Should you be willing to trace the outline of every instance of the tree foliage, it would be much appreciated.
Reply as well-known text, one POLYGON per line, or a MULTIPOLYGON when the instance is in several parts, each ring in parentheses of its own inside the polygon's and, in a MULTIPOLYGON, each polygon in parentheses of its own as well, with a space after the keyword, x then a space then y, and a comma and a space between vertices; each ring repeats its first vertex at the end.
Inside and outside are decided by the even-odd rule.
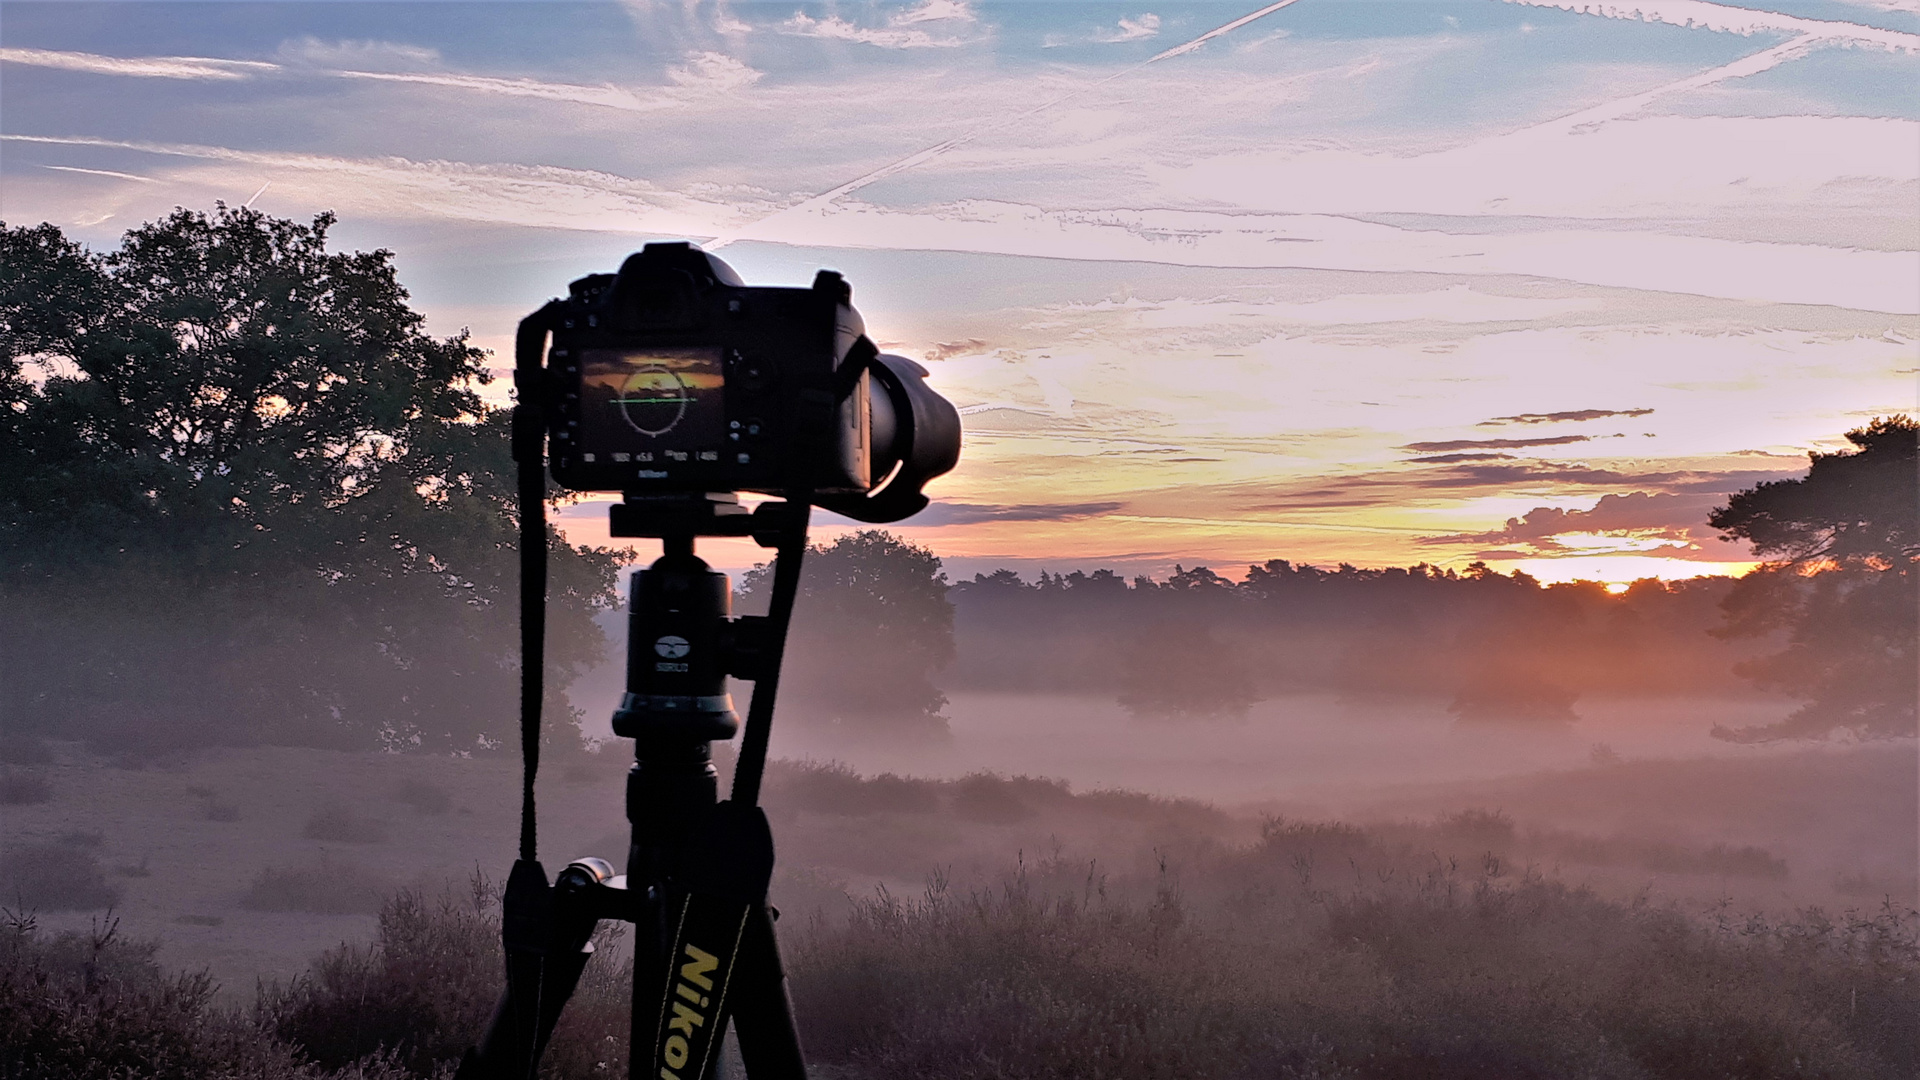
MULTIPOLYGON (((90 253, 49 225, 0 229, 0 582, 5 592, 6 725, 124 745, 261 739, 327 745, 474 747, 504 737, 517 673, 513 480, 504 411, 487 407, 475 393, 489 373, 465 334, 432 338, 396 277, 390 252, 328 251, 329 214, 304 224, 222 206, 211 215, 184 209, 127 233, 118 251, 90 253)), ((597 657, 601 644, 590 610, 610 597, 614 558, 554 542, 553 687, 597 657)))
MULTIPOLYGON (((803 570, 781 683, 783 697, 794 701, 802 718, 868 732, 945 733, 945 698, 931 679, 954 658, 953 612, 940 559, 926 549, 879 529, 859 531, 810 549, 803 570)), ((748 602, 763 603, 771 588, 771 564, 751 570, 742 581, 748 602)))
POLYGON ((1862 738, 1914 736, 1918 698, 1916 640, 1920 634, 1920 422, 1900 414, 1846 433, 1853 450, 1813 454, 1806 477, 1764 483, 1735 495, 1709 521, 1729 537, 1751 541, 1757 553, 1774 559, 1742 580, 1724 603, 1727 619, 1721 633, 1735 637, 1783 634, 1788 645, 1782 652, 1740 665, 1740 672, 1758 685, 1804 699, 1806 703, 1779 724, 1739 730, 1715 729, 1718 737, 1748 742, 1824 737, 1841 730, 1862 738))

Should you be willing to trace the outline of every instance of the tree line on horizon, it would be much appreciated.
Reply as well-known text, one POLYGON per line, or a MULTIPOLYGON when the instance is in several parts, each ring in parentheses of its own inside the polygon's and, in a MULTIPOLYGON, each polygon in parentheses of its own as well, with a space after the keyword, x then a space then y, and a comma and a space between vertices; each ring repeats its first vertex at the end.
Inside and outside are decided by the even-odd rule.
MULTIPOLYGON (((127 233, 118 251, 91 253, 50 225, 0 228, 0 737, 71 737, 128 757, 183 746, 258 743, 471 752, 512 744, 517 676, 515 513, 505 414, 477 397, 489 371, 465 335, 429 337, 386 252, 328 252, 329 214, 306 225, 220 205, 212 215, 183 210, 127 233)), ((1915 420, 1896 415, 1848 433, 1852 450, 1812 456, 1807 477, 1763 484, 1733 496, 1710 523, 1772 561, 1746 578, 1638 583, 1618 597, 1591 581, 1552 585, 1487 569, 1315 567, 1270 559, 1237 584, 1200 565, 1159 582, 1097 570, 1024 579, 1005 570, 950 585, 935 554, 878 529, 817 546, 807 562, 782 694, 798 722, 872 733, 940 735, 949 690, 1107 692, 1141 717, 1229 717, 1276 693, 1329 692, 1364 699, 1443 695, 1462 720, 1563 722, 1582 695, 1724 693, 1749 685, 1806 702, 1779 726, 1723 735, 1740 740, 1915 734, 1916 541, 1915 420)), ((608 652, 594 616, 616 604, 615 577, 628 552, 572 546, 550 529, 549 716, 573 716, 564 691, 608 652)), ((764 569, 741 580, 743 608, 766 590, 764 569)))

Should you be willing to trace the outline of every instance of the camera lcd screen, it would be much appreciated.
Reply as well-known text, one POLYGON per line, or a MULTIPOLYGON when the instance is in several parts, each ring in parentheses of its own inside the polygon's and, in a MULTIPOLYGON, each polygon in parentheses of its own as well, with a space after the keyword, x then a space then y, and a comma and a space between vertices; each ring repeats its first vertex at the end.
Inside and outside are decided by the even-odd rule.
POLYGON ((640 349, 590 349, 583 351, 579 447, 586 462, 630 462, 713 460, 725 442, 724 377, 720 347, 651 347, 640 349))

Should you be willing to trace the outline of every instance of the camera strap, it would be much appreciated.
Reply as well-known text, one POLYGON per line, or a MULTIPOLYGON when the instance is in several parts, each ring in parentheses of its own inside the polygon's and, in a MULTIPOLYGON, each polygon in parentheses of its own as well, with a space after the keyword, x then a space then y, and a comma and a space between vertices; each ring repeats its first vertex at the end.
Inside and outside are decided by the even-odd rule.
POLYGON ((564 304, 555 300, 521 322, 516 335, 514 381, 518 399, 511 413, 512 456, 516 463, 519 525, 521 669, 520 717, 523 775, 519 859, 530 863, 537 860, 535 782, 539 759, 541 716, 544 693, 544 644, 548 573, 548 544, 545 500, 546 492, 545 438, 549 405, 544 364, 547 337, 564 304))

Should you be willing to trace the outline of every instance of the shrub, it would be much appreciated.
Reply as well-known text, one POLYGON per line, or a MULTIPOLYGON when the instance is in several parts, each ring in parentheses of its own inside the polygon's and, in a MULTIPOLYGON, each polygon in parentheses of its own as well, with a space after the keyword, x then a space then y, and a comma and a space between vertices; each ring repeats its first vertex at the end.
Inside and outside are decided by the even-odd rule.
POLYGON ((387 840, 388 832, 386 823, 359 815, 343 804, 333 803, 319 809, 306 822, 302 835, 309 839, 350 843, 378 843, 387 840))
POLYGON ((323 854, 314 866, 306 867, 266 867, 261 870, 240 900, 241 907, 259 911, 295 911, 322 914, 363 914, 380 910, 382 897, 392 883, 354 863, 337 861, 323 854))
MULTIPOLYGON (((1425 874, 1360 875, 1346 891, 1328 892, 1304 883, 1237 902, 1231 914, 1211 911, 1163 885, 1149 902, 1091 893, 1045 895, 1021 874, 999 889, 957 898, 935 889, 919 904, 884 896, 858 904, 843 929, 818 924, 790 950, 794 997, 811 1056, 849 1080, 904 1076, 944 1078, 1361 1077, 1377 1080, 1485 1077, 1911 1076, 1920 1059, 1920 1034, 1909 1021, 1920 1005, 1920 961, 1912 912, 1832 921, 1813 914, 1787 924, 1714 925, 1669 910, 1615 904, 1555 882, 1460 873, 1442 864, 1425 874)), ((1339 846, 1350 838, 1342 829, 1271 829, 1266 846, 1339 846)))
POLYGON ((195 785, 185 789, 189 795, 202 800, 200 811, 202 817, 206 820, 218 822, 231 822, 238 821, 241 815, 238 807, 222 798, 217 792, 207 786, 195 785))
POLYGON ((424 778, 408 777, 397 786, 394 793, 395 800, 410 807, 416 812, 423 815, 444 815, 452 809, 452 796, 446 789, 424 778))
POLYGON ((1072 800, 1070 789, 1061 781, 1023 776, 1003 777, 990 773, 974 773, 952 782, 952 806, 957 815, 966 820, 987 824, 1012 824, 1033 818, 1043 809, 1051 809, 1072 800))
POLYGON ((28 805, 48 802, 52 797, 52 787, 45 778, 35 773, 6 769, 0 772, 0 805, 28 805))
MULTIPOLYGON (((476 877, 469 896, 431 898, 407 890, 391 896, 382 907, 376 942, 365 947, 343 945, 323 955, 309 972, 286 987, 272 986, 262 994, 261 1015, 275 1033, 324 1066, 342 1068, 380 1050, 419 1077, 450 1067, 483 1033, 503 984, 500 929, 491 885, 476 877)), ((563 1078, 625 1075, 632 968, 599 959, 589 963, 546 1054, 542 1075, 563 1078)), ((615 934, 608 930, 596 938, 603 949, 615 934)))
POLYGON ((84 847, 62 842, 23 845, 8 849, 0 858, 0 898, 24 910, 58 911, 108 908, 120 902, 120 891, 108 884, 97 855, 84 847))
POLYGON ((43 739, 29 735, 16 733, 0 734, 0 763, 15 765, 37 765, 50 763, 54 757, 43 739))
POLYGON ((768 798, 770 804, 846 816, 866 816, 891 813, 928 813, 939 809, 938 782, 905 778, 889 773, 865 779, 843 763, 779 762, 769 769, 768 798))
MULTIPOLYGON (((91 1080, 102 1077, 154 1080, 320 1080, 334 1075, 300 1061, 293 1049, 269 1036, 251 1017, 224 1012, 213 1004, 217 987, 204 972, 168 976, 153 961, 157 943, 126 941, 110 919, 87 935, 68 933, 48 939, 28 917, 6 912, 0 919, 0 1076, 36 1080, 91 1080)), ((338 1074, 374 1080, 405 1080, 404 1076, 379 1059, 357 1062, 353 1071, 338 1074)))
POLYGON ((1578 719, 1572 707, 1579 694, 1530 672, 1500 669, 1484 671, 1470 678, 1459 690, 1448 709, 1463 722, 1510 723, 1548 725, 1569 723, 1578 719))

